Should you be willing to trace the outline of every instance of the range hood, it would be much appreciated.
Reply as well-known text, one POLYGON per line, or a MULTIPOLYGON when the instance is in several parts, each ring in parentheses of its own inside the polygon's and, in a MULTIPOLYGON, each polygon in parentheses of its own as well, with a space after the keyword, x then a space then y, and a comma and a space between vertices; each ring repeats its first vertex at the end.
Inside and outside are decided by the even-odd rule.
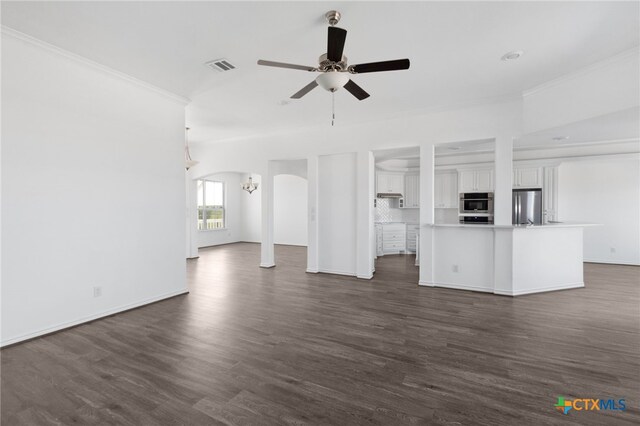
POLYGON ((376 197, 379 198, 403 198, 403 195, 400 193, 377 193, 376 197))

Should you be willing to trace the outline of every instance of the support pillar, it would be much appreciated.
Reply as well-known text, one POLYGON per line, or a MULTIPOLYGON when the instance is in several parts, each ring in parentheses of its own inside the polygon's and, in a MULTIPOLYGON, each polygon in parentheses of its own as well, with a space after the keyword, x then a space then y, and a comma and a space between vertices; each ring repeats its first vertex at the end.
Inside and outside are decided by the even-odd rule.
POLYGON ((261 237, 261 260, 260 267, 267 268, 275 267, 274 241, 274 197, 273 190, 274 184, 273 165, 268 161, 265 173, 262 178, 261 187, 262 224, 261 237))
POLYGON ((420 226, 419 231, 420 235, 419 242, 419 285, 426 286, 434 286, 433 272, 434 270, 434 229, 432 225, 434 224, 434 190, 435 168, 435 145, 431 142, 420 144, 420 226))
POLYGON ((356 222, 357 226, 356 235, 356 274, 358 278, 365 279, 370 279, 373 277, 374 265, 374 213, 373 209, 374 189, 374 158, 372 152, 368 151, 357 152, 356 198, 356 222))
POLYGON ((185 220, 186 232, 186 259, 199 258, 198 252, 197 207, 197 182, 190 177, 188 171, 185 176, 186 210, 185 212, 186 216, 185 220))
POLYGON ((319 160, 318 156, 307 157, 308 203, 308 235, 307 258, 307 267, 306 272, 313 273, 318 273, 318 197, 318 164, 319 160))
POLYGON ((495 157, 494 161, 495 175, 494 206, 494 224, 498 227, 494 228, 494 292, 505 294, 511 294, 513 290, 513 240, 512 217, 513 156, 513 138, 508 136, 498 136, 495 141, 495 157))
POLYGON ((502 136, 495 139, 495 158, 494 162, 495 174, 494 207, 494 225, 512 225, 512 207, 513 163, 513 139, 510 137, 502 136))

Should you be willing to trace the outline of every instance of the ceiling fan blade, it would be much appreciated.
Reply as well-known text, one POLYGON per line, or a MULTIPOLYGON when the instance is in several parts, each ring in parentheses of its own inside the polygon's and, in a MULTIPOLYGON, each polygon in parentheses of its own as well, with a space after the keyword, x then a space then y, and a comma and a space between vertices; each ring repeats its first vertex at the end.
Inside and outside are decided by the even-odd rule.
POLYGON ((353 65, 348 68, 355 73, 364 73, 385 71, 402 70, 409 69, 410 65, 409 59, 401 59, 395 60, 368 63, 353 65))
POLYGON ((292 99, 299 99, 305 95, 313 89, 318 86, 318 84, 314 79, 312 82, 307 85, 290 97, 292 99))
POLYGON ((257 63, 259 65, 267 66, 284 68, 301 70, 308 71, 318 71, 315 67, 306 66, 293 64, 277 62, 264 60, 258 60, 257 63))
POLYGON ((338 62, 342 60, 343 51, 346 39, 347 31, 341 28, 335 27, 328 27, 328 40, 327 55, 327 59, 334 62, 338 62))
POLYGON ((345 84, 344 88, 357 98, 359 100, 363 100, 369 97, 370 95, 354 82, 352 81, 354 80, 350 80, 345 84))

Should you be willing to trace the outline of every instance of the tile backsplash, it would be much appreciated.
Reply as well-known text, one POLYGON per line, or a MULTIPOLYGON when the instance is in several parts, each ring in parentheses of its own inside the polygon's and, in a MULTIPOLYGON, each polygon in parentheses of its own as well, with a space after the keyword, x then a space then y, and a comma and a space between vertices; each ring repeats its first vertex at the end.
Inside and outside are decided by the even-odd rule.
MULTIPOLYGON (((398 199, 380 198, 376 198, 375 219, 376 222, 396 222, 419 223, 419 209, 404 209, 398 208, 398 199)), ((435 216, 434 218, 436 223, 449 223, 453 224, 458 223, 458 209, 445 209, 437 208, 435 211, 435 216)))
POLYGON ((376 198, 375 219, 376 222, 419 222, 419 209, 402 209, 398 208, 398 199, 380 198, 376 198))

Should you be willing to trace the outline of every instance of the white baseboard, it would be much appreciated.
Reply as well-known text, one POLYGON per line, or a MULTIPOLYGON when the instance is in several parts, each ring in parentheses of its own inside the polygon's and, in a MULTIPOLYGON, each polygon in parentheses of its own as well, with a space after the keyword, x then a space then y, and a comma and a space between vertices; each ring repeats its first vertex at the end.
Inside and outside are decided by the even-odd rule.
POLYGON ((635 262, 631 261, 619 260, 612 260, 592 259, 583 259, 583 262, 588 263, 595 263, 606 264, 621 265, 640 266, 640 263, 635 262))
POLYGON ((162 295, 140 301, 130 304, 124 305, 98 313, 97 314, 62 323, 22 335, 4 340, 0 341, 0 347, 10 345, 51 333, 109 316, 146 305, 177 296, 187 294, 190 292, 186 289, 175 292, 167 293, 162 295))
POLYGON ((371 275, 357 275, 355 276, 359 279, 364 279, 369 280, 373 278, 373 274, 369 274, 371 275))
POLYGON ((554 291, 571 289, 580 288, 584 288, 584 282, 579 282, 577 283, 573 283, 563 284, 546 287, 514 291, 504 291, 498 290, 494 291, 495 294, 509 296, 516 296, 546 292, 554 291))
POLYGON ((320 272, 316 269, 306 269, 306 272, 309 273, 317 273, 320 272))
POLYGON ((479 292, 484 292, 493 293, 493 287, 483 287, 479 286, 465 285, 453 283, 433 282, 419 281, 419 285, 425 286, 446 288, 453 289, 472 291, 479 292))
POLYGON ((355 272, 345 271, 340 271, 325 269, 320 268, 319 267, 318 272, 323 273, 339 275, 352 276, 356 276, 356 274, 355 272))
POLYGON ((265 263, 261 263, 260 266, 262 268, 272 268, 276 266, 275 263, 271 263, 269 264, 265 263))

